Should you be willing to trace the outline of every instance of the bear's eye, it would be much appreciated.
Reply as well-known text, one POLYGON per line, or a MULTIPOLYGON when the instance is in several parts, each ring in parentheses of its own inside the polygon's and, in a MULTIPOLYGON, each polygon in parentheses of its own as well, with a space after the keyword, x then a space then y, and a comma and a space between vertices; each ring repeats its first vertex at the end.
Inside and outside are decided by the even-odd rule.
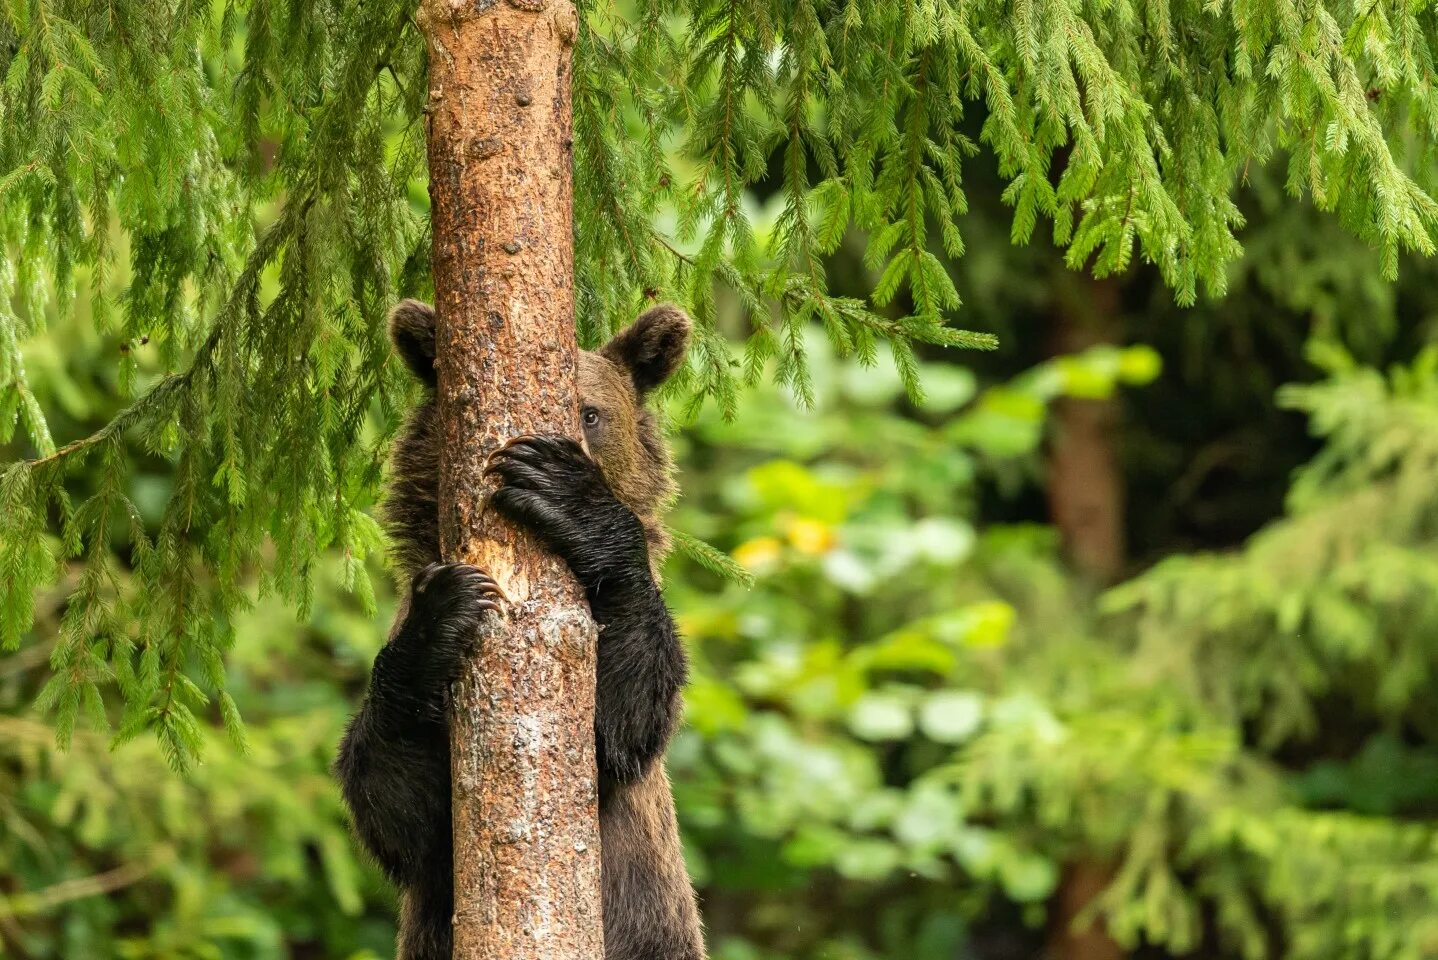
POLYGON ((582 420, 585 427, 593 427, 598 425, 600 417, 599 412, 594 407, 585 407, 582 412, 582 420))

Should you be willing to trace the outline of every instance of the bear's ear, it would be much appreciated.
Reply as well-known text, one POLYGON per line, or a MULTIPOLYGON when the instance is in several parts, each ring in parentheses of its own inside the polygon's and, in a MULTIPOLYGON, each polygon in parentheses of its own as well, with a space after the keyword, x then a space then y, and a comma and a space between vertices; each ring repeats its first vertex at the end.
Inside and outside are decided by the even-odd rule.
POLYGON ((600 350, 601 354, 628 371, 641 398, 663 383, 678 370, 682 364, 688 347, 692 324, 685 312, 675 306, 666 304, 654 307, 644 312, 627 328, 619 333, 600 350))
POLYGON ((432 387, 437 384, 437 375, 434 364, 435 356, 435 312, 431 306, 413 299, 405 299, 392 308, 389 317, 389 333, 399 355, 420 380, 432 387))

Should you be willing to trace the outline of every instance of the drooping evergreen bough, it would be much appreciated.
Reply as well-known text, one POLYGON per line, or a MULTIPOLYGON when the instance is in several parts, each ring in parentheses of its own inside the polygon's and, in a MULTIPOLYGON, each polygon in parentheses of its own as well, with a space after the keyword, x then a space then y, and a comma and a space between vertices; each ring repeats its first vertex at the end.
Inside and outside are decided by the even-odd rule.
MULTIPOLYGON (((214 703, 238 737, 238 712, 226 692, 225 659, 256 576, 306 615, 326 550, 343 556, 345 585, 372 607, 367 560, 383 549, 367 510, 378 488, 383 449, 406 404, 405 381, 387 361, 383 316, 399 296, 426 292, 430 241, 422 202, 427 71, 412 0, 237 0, 222 5, 136 1, 32 0, 0 7, 0 125, 26 134, 0 139, 0 435, 9 464, 0 473, 0 649, 14 649, 34 621, 34 597, 80 559, 42 703, 66 740, 82 708, 103 724, 106 691, 124 701, 118 739, 155 732, 176 767, 196 759, 201 715, 214 703), (27 372, 22 346, 56 311, 89 310, 115 369, 117 409, 55 441, 46 417, 68 403, 27 372), (162 475, 168 500, 142 511, 130 483, 143 470, 162 475), (87 461, 99 482, 73 483, 87 461)), ((1047 221, 1072 266, 1118 273, 1139 257, 1154 262, 1181 301, 1223 290, 1244 220, 1232 197, 1252 167, 1286 167, 1286 186, 1380 247, 1390 276, 1401 250, 1434 250, 1438 88, 1434 84, 1435 9, 1425 4, 1036 2, 894 3, 884 0, 637 0, 636 4, 583 3, 573 62, 576 310, 582 343, 600 344, 647 289, 682 300, 696 321, 686 386, 732 414, 740 384, 769 370, 804 399, 812 396, 802 333, 818 323, 842 351, 872 362, 886 343, 909 388, 918 390, 913 344, 989 345, 949 324, 960 299, 947 262, 964 254, 965 164, 996 162, 1020 243, 1047 221), (826 259, 843 244, 861 251, 874 282, 866 299, 833 294, 826 259), (717 324, 721 289, 745 311, 748 337, 740 364, 717 324)))

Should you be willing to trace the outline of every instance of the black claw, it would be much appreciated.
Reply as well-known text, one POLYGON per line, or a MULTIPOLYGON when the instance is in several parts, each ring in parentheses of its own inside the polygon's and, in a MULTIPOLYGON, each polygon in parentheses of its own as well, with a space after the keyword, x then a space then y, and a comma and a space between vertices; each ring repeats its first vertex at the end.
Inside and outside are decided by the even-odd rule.
POLYGON ((592 466, 592 462, 579 444, 568 437, 523 435, 510 440, 494 451, 485 460, 484 473, 498 472, 507 467, 522 465, 542 470, 556 466, 561 466, 570 468, 592 466))
POLYGON ((522 434, 508 440, 489 454, 486 458, 482 469, 482 473, 488 474, 493 468, 495 458, 509 454, 513 448, 538 440, 537 436, 526 434, 522 434))
POLYGON ((460 675, 463 665, 477 644, 480 626, 491 611, 502 614, 507 597, 498 583, 486 572, 470 564, 437 562, 426 566, 413 577, 411 606, 404 624, 376 664, 375 683, 401 705, 407 716, 419 716, 426 722, 441 722, 447 716, 451 683, 460 675))
POLYGON ((501 586, 491 578, 486 576, 484 580, 479 583, 477 587, 478 591, 482 594, 496 596, 508 602, 509 598, 501 586))
MULTIPOLYGON (((509 598, 503 589, 489 574, 471 565, 463 563, 441 563, 431 564, 422 569, 414 579, 412 585, 413 593, 417 596, 424 595, 438 584, 442 583, 460 593, 468 591, 479 597, 498 597, 508 602, 509 598)), ((500 609, 491 601, 483 600, 478 609, 500 609)))

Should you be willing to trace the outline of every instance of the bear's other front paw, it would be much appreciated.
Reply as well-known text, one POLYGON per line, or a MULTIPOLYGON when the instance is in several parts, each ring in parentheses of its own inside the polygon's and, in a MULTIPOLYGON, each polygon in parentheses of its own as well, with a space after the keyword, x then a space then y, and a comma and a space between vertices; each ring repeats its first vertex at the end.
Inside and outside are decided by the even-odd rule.
POLYGON ((501 609, 498 601, 508 599, 497 582, 485 571, 466 563, 435 562, 425 567, 413 578, 411 589, 411 610, 422 610, 433 619, 464 619, 476 626, 485 611, 501 609))
POLYGON ((432 563, 421 570, 412 579, 407 612, 396 633, 377 656, 371 681, 371 695, 402 724, 414 724, 428 736, 440 736, 448 716, 452 687, 476 641, 479 626, 486 614, 500 609, 504 595, 498 584, 482 570, 464 563, 432 563))
POLYGON ((417 629, 413 634, 420 642, 411 654, 422 659, 424 671, 438 681, 447 684, 457 678, 459 670, 473 643, 479 626, 486 613, 500 610, 505 596, 498 584, 484 571, 466 563, 433 563, 422 569, 412 580, 409 616, 417 629))
POLYGON ((538 536, 546 547, 564 559, 587 588, 608 568, 632 562, 647 567, 647 546, 642 525, 632 511, 615 497, 596 464, 576 441, 562 436, 520 436, 508 442, 490 455, 484 471, 502 484, 490 501, 504 516, 538 536))

